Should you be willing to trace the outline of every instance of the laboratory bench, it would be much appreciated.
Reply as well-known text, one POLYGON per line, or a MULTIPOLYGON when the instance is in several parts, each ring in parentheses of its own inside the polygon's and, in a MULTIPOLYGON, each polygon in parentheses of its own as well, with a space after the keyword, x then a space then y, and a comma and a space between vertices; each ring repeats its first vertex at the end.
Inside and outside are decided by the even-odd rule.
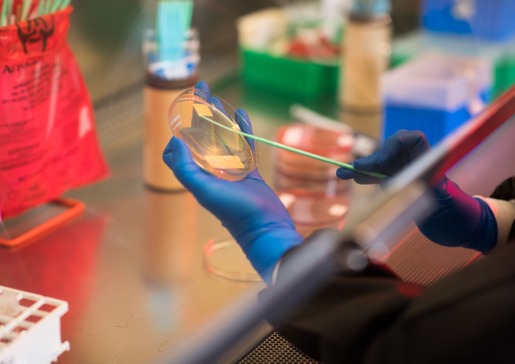
MULTIPOLYGON (((184 339, 195 335, 199 328, 223 308, 247 291, 263 289, 266 284, 233 281, 217 276, 206 269, 203 263, 203 247, 209 240, 230 236, 218 220, 198 204, 189 192, 162 193, 145 187, 143 179, 143 135, 144 131, 142 87, 136 85, 122 94, 95 105, 99 137, 111 170, 110 177, 91 186, 70 191, 64 195, 81 201, 87 206, 85 212, 64 226, 30 244, 13 249, 0 248, 0 285, 67 301, 70 309, 62 318, 62 339, 70 342, 71 350, 59 357, 59 363, 148 363, 165 358, 164 354, 184 339)), ((213 88, 213 92, 235 107, 245 108, 250 116, 256 135, 270 138, 280 126, 293 121, 288 114, 290 100, 246 89, 236 78, 230 77, 213 88)), ((60 212, 60 207, 49 205, 6 223, 7 231, 14 235, 60 212)), ((261 144, 260 171, 267 182, 273 184, 271 147, 261 144)), ((263 326, 250 341, 249 345, 270 331, 270 327, 263 326)))
MULTIPOLYGON (((143 179, 143 85, 139 84, 95 105, 98 135, 111 169, 110 177, 93 185, 67 192, 64 196, 85 202, 86 212, 59 229, 30 244, 12 249, 0 248, 0 285, 67 301, 70 309, 62 318, 62 338, 70 342, 71 350, 59 357, 59 363, 150 363, 165 359, 185 339, 195 339, 204 325, 243 295, 255 295, 266 286, 262 281, 254 283, 230 280, 215 275, 204 266, 203 253, 205 244, 212 239, 227 238, 229 234, 217 219, 199 205, 189 192, 162 193, 145 187, 143 179)), ((413 222, 407 222, 384 244, 391 249, 387 252, 388 266, 402 279, 409 282, 430 285, 477 259, 477 253, 467 249, 449 249, 430 242, 417 229, 413 222)), ((243 108, 248 112, 256 135, 270 139, 282 125, 293 122, 288 112, 293 100, 247 88, 234 75, 214 80, 202 76, 212 87, 212 91, 235 108, 243 108)), ((471 172, 492 176, 492 181, 502 181, 501 172, 513 175, 513 170, 476 162, 494 160, 501 155, 512 155, 510 142, 501 148, 489 142, 476 149, 448 176, 469 194, 489 195, 495 186, 468 177, 471 172)), ((60 207, 47 204, 17 218, 6 220, 0 235, 7 232, 14 237, 34 225, 59 213, 60 207)), ((349 190, 349 216, 379 191, 378 186, 360 186, 352 183, 349 190)), ((271 327, 264 324, 246 338, 245 343, 224 359, 223 363, 231 363, 270 334, 271 327)), ((261 160, 258 168, 266 182, 273 186, 273 152, 270 146, 260 145, 261 160)), ((334 117, 339 113, 333 101, 325 99, 308 101, 305 105, 327 116, 334 117)), ((513 122, 506 126, 512 131, 515 126, 513 122)))
MULTIPOLYGON (((189 192, 162 193, 146 187, 143 180, 143 153, 144 119, 140 44, 127 43, 121 53, 110 43, 102 49, 108 56, 91 48, 92 40, 88 30, 88 38, 79 32, 71 32, 70 41, 79 60, 94 103, 97 132, 111 171, 110 177, 93 185, 69 191, 64 196, 84 202, 87 208, 81 215, 65 225, 32 243, 12 249, 0 248, 0 285, 63 300, 69 302, 69 312, 62 317, 62 339, 70 343, 71 350, 60 355, 58 363, 124 364, 153 362, 165 359, 170 351, 186 338, 195 338, 202 326, 242 295, 249 292, 257 292, 266 286, 263 282, 246 282, 230 280, 215 275, 206 268, 203 259, 204 246, 209 240, 230 237, 218 220, 196 202, 189 192)), ((227 54, 214 52, 220 45, 220 32, 201 32, 214 40, 209 48, 207 38, 202 40, 203 48, 207 50, 202 60, 200 79, 209 82, 213 92, 235 108, 243 108, 249 113, 255 135, 270 139, 282 125, 293 122, 289 112, 290 105, 298 101, 288 97, 246 87, 237 76, 238 58, 234 51, 227 54)), ((411 244, 401 244, 388 264, 405 280, 418 283, 430 283, 465 265, 473 258, 468 251, 453 253, 435 246, 416 233, 413 223, 398 235, 397 240, 411 244), (414 276, 414 265, 418 270, 436 272, 432 275, 414 276), (409 255, 413 264, 405 270, 405 258, 409 255)), ((4 222, 0 229, 0 236, 8 234, 13 237, 62 212, 62 207, 50 204, 4 222)), ((330 97, 301 101, 304 106, 334 119, 342 118, 335 99, 330 97)), ((377 191, 377 187, 351 184, 349 208, 350 213, 377 191)), ((273 186, 273 150, 261 143, 259 170, 266 182, 273 186)), ((264 325, 249 336, 245 345, 225 359, 231 362, 270 333, 272 327, 264 325)), ((222 38, 235 44, 234 20, 210 15, 203 22, 208 30, 211 22, 221 23, 228 29, 222 38)), ((365 116, 346 116, 345 122, 366 134, 374 123, 365 116)), ((259 5, 242 3, 230 16, 244 14, 259 5)), ((108 32, 100 31, 94 35, 100 40, 111 37, 108 32)), ((462 187, 471 182, 457 180, 462 187)), ((478 194, 483 192, 472 187, 468 189, 478 194)))

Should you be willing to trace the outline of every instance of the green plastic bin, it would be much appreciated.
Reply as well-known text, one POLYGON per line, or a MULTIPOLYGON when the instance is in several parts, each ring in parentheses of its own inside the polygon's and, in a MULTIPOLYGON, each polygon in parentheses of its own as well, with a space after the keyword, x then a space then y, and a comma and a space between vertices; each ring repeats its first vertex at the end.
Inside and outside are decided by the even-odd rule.
POLYGON ((245 49, 241 50, 241 73, 244 81, 247 85, 276 93, 282 95, 286 95, 301 98, 315 98, 323 96, 335 96, 337 91, 339 66, 336 64, 320 64, 308 62, 290 58, 282 58, 245 49))

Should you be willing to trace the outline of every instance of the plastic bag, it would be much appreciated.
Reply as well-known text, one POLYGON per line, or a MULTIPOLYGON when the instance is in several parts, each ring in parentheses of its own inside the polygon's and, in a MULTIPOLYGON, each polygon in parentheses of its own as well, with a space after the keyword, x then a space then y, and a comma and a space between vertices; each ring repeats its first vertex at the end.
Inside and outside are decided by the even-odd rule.
POLYGON ((5 218, 17 215, 33 207, 57 198, 67 190, 97 181, 108 175, 108 169, 97 140, 91 100, 76 61, 66 42, 71 6, 63 10, 30 20, 0 28, 0 218, 5 218))

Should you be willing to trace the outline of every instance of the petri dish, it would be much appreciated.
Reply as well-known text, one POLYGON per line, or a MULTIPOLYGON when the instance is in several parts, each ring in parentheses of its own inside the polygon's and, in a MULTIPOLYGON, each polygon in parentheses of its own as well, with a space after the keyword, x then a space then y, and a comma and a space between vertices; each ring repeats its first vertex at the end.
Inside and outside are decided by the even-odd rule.
POLYGON ((308 236, 317 229, 326 228, 331 228, 340 229, 344 226, 349 204, 349 194, 339 194, 332 196, 299 189, 293 189, 279 193, 278 196, 288 210, 298 232, 304 237, 308 236))
MULTIPOLYGON (((294 123, 280 128, 275 137, 276 142, 296 148, 345 163, 349 163, 353 160, 352 149, 354 142, 354 136, 350 133, 328 130, 306 124, 294 123)), ((327 163, 309 158, 298 154, 283 150, 275 150, 275 156, 276 166, 285 175, 297 178, 318 179, 330 179, 335 178, 335 174, 338 167, 327 163)))
MULTIPOLYGON (((331 195, 344 192, 350 187, 350 182, 338 179, 336 175, 337 166, 316 160, 284 150, 278 149, 274 151, 275 188, 279 191, 294 189, 300 189, 319 194, 324 193, 331 195)), ((352 150, 354 143, 353 133, 323 129, 309 124, 293 123, 280 128, 274 137, 276 141, 283 144, 346 163, 350 163, 353 159, 352 150)))
POLYGON ((203 254, 205 267, 212 273, 224 278, 231 280, 243 282, 263 282, 258 273, 256 272, 240 247, 233 238, 224 238, 222 239, 211 239, 205 244, 203 254))
POLYGON ((199 167, 217 177, 232 181, 238 181, 243 179, 257 167, 257 159, 256 146, 253 141, 220 126, 221 125, 236 130, 246 132, 251 130, 250 125, 244 124, 241 128, 235 120, 237 111, 221 99, 200 89, 191 88, 182 92, 170 106, 168 116, 170 126, 173 134, 187 144, 192 154, 194 160, 199 167), (219 100, 216 104, 212 102, 214 96, 219 100))
MULTIPOLYGON (((308 124, 298 123, 294 123, 281 127, 275 135, 275 140, 280 143, 322 156, 338 160, 347 163, 353 160, 352 151, 354 144, 354 137, 352 133, 325 129, 308 124)), ((311 163, 314 165, 328 166, 325 163, 315 160, 291 152, 283 151, 285 155, 285 159, 290 160, 291 163, 311 163)))

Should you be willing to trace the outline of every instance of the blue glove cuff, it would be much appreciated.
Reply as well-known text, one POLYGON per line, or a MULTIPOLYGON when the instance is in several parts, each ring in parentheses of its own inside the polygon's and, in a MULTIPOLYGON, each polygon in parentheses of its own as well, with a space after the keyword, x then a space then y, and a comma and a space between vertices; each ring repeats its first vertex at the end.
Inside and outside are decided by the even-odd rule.
POLYGON ((303 237, 293 229, 272 229, 264 228, 253 232, 245 238, 236 239, 254 268, 269 286, 271 283, 271 278, 274 267, 283 254, 287 251, 303 242, 303 237))
POLYGON ((434 188, 436 209, 424 218, 416 221, 416 223, 422 233, 430 240, 441 245, 452 247, 464 247, 483 252, 491 251, 495 246, 497 242, 497 223, 494 215, 487 203, 480 199, 476 199, 465 193, 452 181, 444 177, 444 180, 434 188))

